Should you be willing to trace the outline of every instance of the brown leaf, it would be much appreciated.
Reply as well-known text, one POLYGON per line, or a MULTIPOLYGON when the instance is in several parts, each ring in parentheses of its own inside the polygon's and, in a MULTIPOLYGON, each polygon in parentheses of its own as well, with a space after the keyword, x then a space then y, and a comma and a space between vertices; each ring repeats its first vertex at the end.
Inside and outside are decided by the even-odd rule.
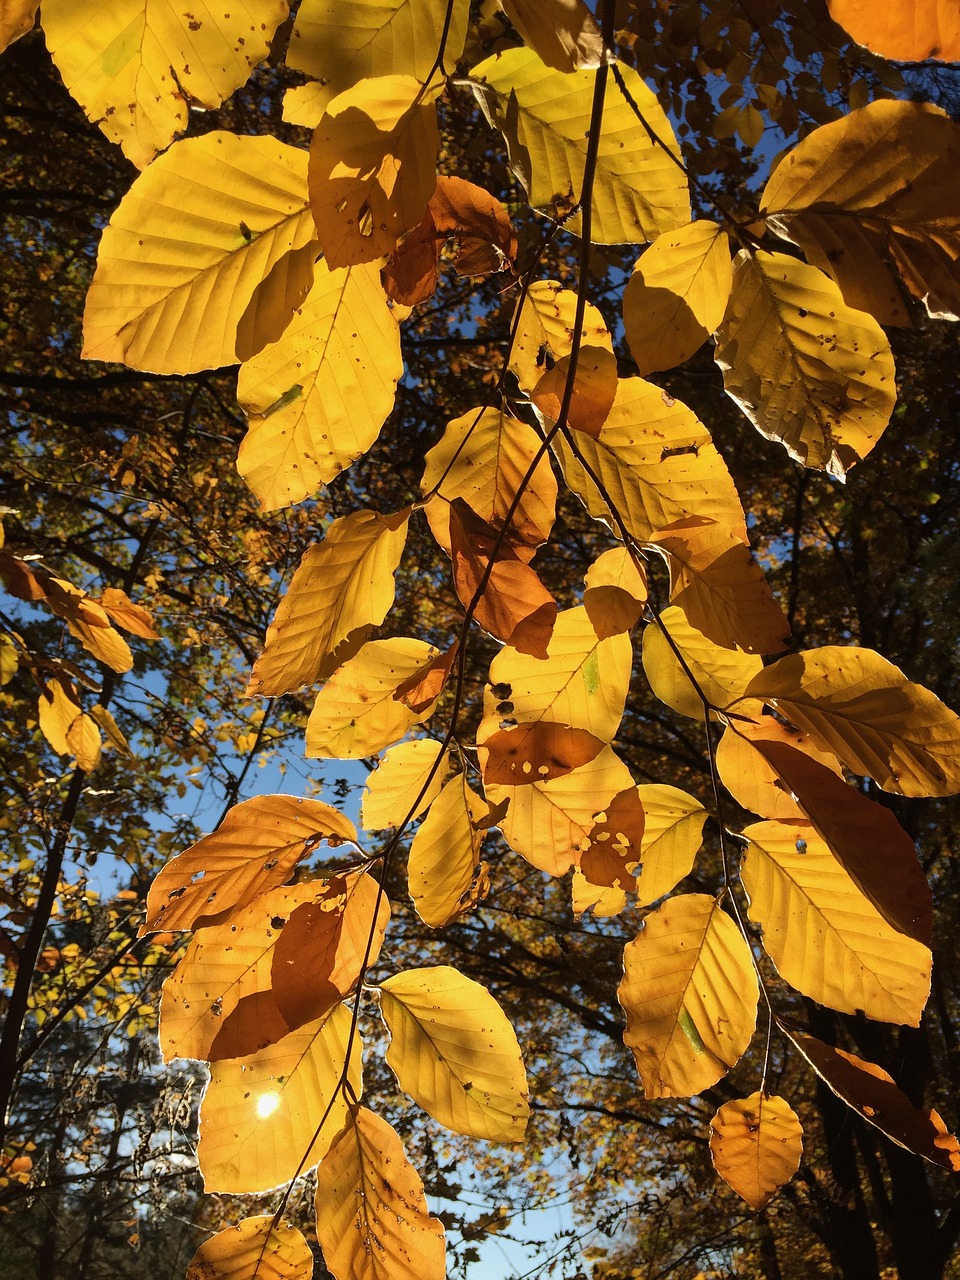
MULTIPOLYGON (((612 352, 600 346, 582 346, 579 352, 572 394, 565 424, 575 430, 596 439, 612 409, 618 389, 617 361, 612 352)), ((544 373, 531 393, 531 400, 543 414, 554 422, 558 422, 571 370, 571 356, 564 355, 544 373)))
POLYGON ((590 848, 581 856, 580 869, 592 885, 614 888, 635 888, 634 873, 641 858, 641 845, 645 824, 645 816, 638 789, 633 787, 620 792, 603 809, 590 833, 590 848))
POLYGON ((483 773, 485 783, 516 786, 543 782, 560 777, 593 760, 606 744, 586 729, 568 727, 551 721, 537 720, 495 732, 483 742, 484 751, 488 753, 483 773))
POLYGON ((436 702, 448 679, 459 650, 459 639, 447 650, 431 659, 423 667, 401 683, 393 694, 394 699, 401 702, 412 711, 419 715, 424 712, 436 702))

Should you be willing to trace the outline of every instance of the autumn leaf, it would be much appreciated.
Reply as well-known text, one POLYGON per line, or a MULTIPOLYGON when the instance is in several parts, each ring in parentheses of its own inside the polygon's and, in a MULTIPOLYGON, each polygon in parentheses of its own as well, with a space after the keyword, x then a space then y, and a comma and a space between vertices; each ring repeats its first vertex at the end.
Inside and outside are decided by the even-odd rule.
POLYGON ((642 658, 645 673, 655 695, 675 712, 700 721, 704 719, 704 707, 701 694, 715 707, 724 707, 740 696, 752 678, 762 670, 763 664, 759 655, 717 644, 691 625, 681 607, 670 606, 659 614, 660 625, 652 624, 643 629, 642 658))
POLYGON ((199 1247, 187 1268, 186 1280, 309 1280, 313 1273, 313 1255, 303 1234, 296 1227, 277 1224, 271 1214, 246 1219, 217 1233, 199 1247))
POLYGON ((264 648, 253 669, 246 693, 275 697, 328 678, 335 669, 357 652, 375 626, 382 623, 393 603, 395 591, 394 576, 404 549, 410 512, 409 508, 391 517, 360 510, 331 524, 322 543, 307 550, 268 631, 264 648))
POLYGON ((652 903, 673 890, 692 870, 696 856, 701 846, 703 829, 708 813, 696 798, 669 784, 643 784, 637 790, 645 815, 645 826, 640 851, 641 865, 637 873, 636 892, 641 903, 652 903))
POLYGON ((796 1174, 802 1155, 802 1128, 798 1116, 783 1098, 758 1092, 743 1099, 737 1099, 723 1104, 711 1121, 710 1150, 714 1166, 722 1178, 755 1210, 761 1210, 779 1189, 796 1174))
POLYGON ((107 587, 97 599, 97 602, 113 623, 130 633, 144 639, 155 640, 159 638, 149 611, 131 601, 125 592, 119 588, 107 587))
POLYGON ((2 52, 11 44, 33 28, 37 11, 37 0, 4 0, 0 12, 0 52, 2 52))
POLYGON ((445 1273, 444 1231, 439 1219, 429 1216, 422 1182, 406 1156, 399 1136, 387 1122, 361 1106, 349 1108, 344 1126, 318 1172, 316 1196, 317 1233, 327 1266, 336 1280, 400 1280, 400 1276, 428 1280, 442 1280, 445 1273))
POLYGON ((617 992, 627 1020, 624 1042, 634 1053, 646 1098, 696 1095, 720 1080, 743 1054, 755 1029, 758 987, 749 948, 732 919, 706 894, 675 896, 645 918, 640 934, 624 949, 624 977, 617 992))
POLYGON ((488 806, 461 774, 446 783, 415 834, 409 852, 407 873, 409 890, 418 914, 433 929, 445 926, 475 905, 476 898, 472 892, 480 865, 480 848, 484 834, 477 826, 488 810, 488 806))
MULTIPOLYGON (((521 390, 532 393, 545 375, 558 362, 570 356, 573 348, 578 295, 555 281, 540 280, 532 283, 523 296, 515 326, 516 331, 510 354, 509 368, 516 376, 521 390)), ((580 348, 598 352, 604 350, 613 355, 612 337, 600 311, 591 303, 585 301, 583 319, 580 330, 580 348)))
POLYGON ((361 803, 361 822, 366 830, 379 830, 398 827, 405 819, 414 820, 431 805, 439 794, 449 767, 449 755, 442 761, 443 744, 427 737, 398 744, 386 752, 376 768, 368 775, 361 803))
POLYGON ((793 728, 788 728, 771 715, 760 715, 756 721, 737 720, 726 728, 716 750, 716 762, 719 775, 730 794, 746 809, 765 818, 787 820, 806 817, 793 795, 791 780, 780 778, 776 769, 757 745, 761 740, 781 743, 793 747, 842 778, 842 767, 832 752, 820 750, 807 735, 793 728))
POLYGON ((595 560, 586 573, 583 604, 599 639, 604 639, 619 632, 632 631, 642 616, 647 599, 647 584, 645 571, 637 565, 635 558, 626 547, 620 546, 604 552, 595 560))
POLYGON ((193 929, 223 923, 231 914, 253 903, 263 893, 286 883, 299 862, 313 853, 325 839, 335 846, 344 841, 355 842, 358 834, 352 822, 323 801, 274 794, 256 798, 231 807, 220 827, 169 862, 153 880, 147 899, 147 917, 139 933, 163 930, 193 929))
POLYGON ((440 1123, 460 1134, 514 1144, 523 1138, 528 1112, 525 1070, 516 1036, 501 1008, 484 987, 447 966, 409 970, 387 979, 380 987, 383 1017, 392 1038, 386 1056, 401 1088, 440 1123))
POLYGON ((631 785, 611 799, 594 817, 594 823, 590 831, 590 847, 581 854, 579 870, 593 886, 635 890, 634 873, 640 860, 645 826, 645 813, 637 786, 631 785))
POLYGON ((960 61, 960 16, 951 5, 938 0, 912 0, 908 5, 897 0, 828 0, 830 16, 860 44, 883 57, 900 61, 921 61, 935 59, 947 62, 960 61))
POLYGON ((583 0, 502 0, 504 11, 527 46, 533 50, 546 65, 563 74, 599 67, 604 60, 603 39, 594 17, 583 0))
POLYGON ((58 754, 74 756, 78 769, 89 772, 96 768, 100 758, 101 736, 95 720, 83 712, 73 685, 62 679, 54 679, 42 686, 38 702, 38 721, 41 732, 48 743, 58 754))

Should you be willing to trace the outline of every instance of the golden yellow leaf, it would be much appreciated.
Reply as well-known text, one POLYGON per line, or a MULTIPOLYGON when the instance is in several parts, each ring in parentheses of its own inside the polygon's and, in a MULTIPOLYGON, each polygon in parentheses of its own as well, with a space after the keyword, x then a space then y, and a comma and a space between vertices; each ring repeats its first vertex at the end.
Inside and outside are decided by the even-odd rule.
POLYGON ((68 732, 76 719, 83 713, 73 685, 60 680, 52 680, 44 684, 38 700, 38 722, 41 733, 53 750, 62 755, 74 754, 68 740, 68 732))
POLYGON ((447 965, 405 971, 388 979, 381 987, 382 1014, 392 1039, 385 1055, 401 1088, 435 1119, 456 1133, 508 1143, 522 1141, 529 1110, 526 1088, 526 1075, 516 1034, 497 1002, 485 988, 447 965))
POLYGON ((566 73, 599 67, 604 60, 603 38, 595 19, 583 0, 502 0, 503 10, 527 46, 533 50, 546 65, 559 72, 566 73))
MULTIPOLYGON (((516 376, 521 389, 529 393, 533 392, 545 374, 557 363, 570 355, 572 350, 578 295, 556 281, 534 281, 524 296, 516 326, 516 337, 511 350, 509 368, 516 376)), ((593 350, 604 350, 613 356, 612 337, 599 310, 588 301, 585 308, 581 332, 581 347, 593 350)))
POLYGON ((710 221, 696 221, 659 237, 638 261, 623 293, 623 316, 625 337, 641 374, 670 369, 686 362, 721 323, 732 286, 732 267, 728 237, 718 225, 710 221))
MULTIPOLYGON (((360 6, 352 0, 304 0, 298 10, 287 56, 287 65, 324 83, 303 87, 310 92, 287 90, 284 100, 284 120, 313 128, 317 125, 325 109, 336 95, 365 79, 402 73, 424 83, 433 67, 438 52, 448 7, 447 0, 367 0, 360 6)), ((444 65, 452 70, 463 52, 469 13, 468 0, 453 0, 444 53, 444 65)))
POLYGON ((604 746, 594 759, 559 776, 520 785, 494 783, 485 778, 484 791, 487 800, 493 807, 507 802, 506 812, 498 824, 509 847, 536 867, 553 876, 561 876, 590 849, 598 815, 613 798, 635 784, 627 767, 610 746, 604 746))
MULTIPOLYGON (((832 752, 821 751, 807 735, 795 729, 788 729, 772 716, 762 715, 757 722, 736 721, 725 729, 716 752, 717 768, 724 785, 741 806, 764 818, 784 820, 791 820, 805 816, 795 800, 789 782, 780 779, 774 767, 756 747, 756 742, 762 739, 792 746, 840 776, 843 769, 832 752)), ((738 713, 744 709, 740 703, 738 713)))
POLYGON ((398 744, 385 754, 375 770, 368 774, 360 808, 362 826, 369 831, 397 828, 406 820, 414 820, 431 805, 439 794, 449 768, 449 755, 437 764, 443 750, 441 742, 431 739, 422 738, 398 744))
MULTIPOLYGON (((451 552, 449 504, 461 497, 478 517, 501 529, 542 443, 533 428, 495 408, 474 409, 449 423, 440 441, 427 453, 421 485, 423 493, 433 495, 425 510, 432 533, 444 550, 451 552)), ((549 538, 555 516, 557 484, 545 454, 539 460, 511 518, 510 535, 512 547, 521 559, 531 559, 535 549, 549 538)))
POLYGON ((886 58, 898 61, 920 61, 936 59, 948 62, 960 62, 960 14, 952 0, 828 0, 830 16, 849 33, 857 43, 886 58))
POLYGON ((336 1280, 443 1280, 445 1273, 444 1231, 439 1219, 429 1216, 422 1181, 406 1157, 401 1140, 389 1124, 365 1108, 355 1106, 348 1109, 344 1127, 318 1172, 316 1198, 317 1235, 327 1267, 336 1280))
MULTIPOLYGON (((911 294, 922 300, 931 315, 957 319, 960 314, 960 237, 954 212, 960 195, 960 126, 933 104, 879 100, 815 130, 784 158, 767 184, 762 199, 764 216, 777 231, 800 246, 809 260, 837 282, 848 305, 870 313, 883 324, 911 324, 898 274, 911 294)), ((960 36, 960 10, 954 16, 955 29, 960 36)))
POLYGON ((744 1099, 737 1099, 723 1104, 711 1121, 710 1149, 714 1166, 721 1177, 755 1210, 763 1208, 773 1196, 797 1172, 802 1154, 802 1127, 796 1114, 783 1098, 757 1092, 744 1099))
MULTIPOLYGON (((185 373, 237 363, 237 330, 262 281, 289 255, 314 241, 315 231, 307 199, 307 153, 266 136, 257 137, 215 132, 180 142, 138 177, 113 215, 101 239, 95 276, 87 296, 84 317, 84 356, 160 373, 185 373)), ((287 318, 292 317, 303 281, 312 279, 313 261, 299 258, 300 278, 290 277, 291 295, 287 318)), ((264 343, 278 334, 263 334, 264 343)))
POLYGON ((383 291, 377 267, 365 265, 336 270, 319 261, 311 291, 283 336, 241 367, 238 384, 238 398, 251 420, 238 457, 238 470, 266 509, 279 509, 314 493, 320 485, 329 483, 373 445, 394 404, 396 385, 403 371, 398 321, 383 291))
POLYGON ((37 0, 0 0, 0 52, 2 52, 11 44, 33 28, 38 6, 37 0))
POLYGON ((311 204, 320 242, 331 269, 372 262, 391 252, 400 236, 420 223, 436 185, 436 162, 439 140, 434 101, 440 88, 427 89, 411 75, 389 75, 361 81, 337 96, 328 105, 311 140, 308 180, 311 204))
MULTIPOLYGON (((567 75, 547 67, 531 49, 514 48, 502 51, 473 68, 474 91, 491 124, 504 132, 512 166, 526 189, 530 204, 557 218, 571 212, 583 195, 583 177, 596 71, 585 69, 567 75)), ((623 64, 620 69, 625 86, 644 119, 642 124, 615 81, 607 83, 596 175, 592 191, 592 240, 604 244, 649 241, 690 221, 689 195, 685 174, 676 161, 681 153, 669 120, 652 91, 634 69, 623 64), (645 125, 656 134, 661 143, 654 143, 645 125)), ((579 211, 563 225, 578 234, 582 221, 579 211)))
POLYGON ((341 1083, 346 1078, 356 1097, 361 1093, 361 1041, 356 1031, 351 1037, 351 1014, 348 1007, 339 1003, 324 1018, 306 1025, 250 1056, 214 1063, 201 1104, 197 1156, 206 1191, 238 1194, 261 1192, 290 1181, 299 1170, 309 1169, 325 1157, 346 1118, 347 1108, 341 1083))
POLYGON ((390 912, 377 884, 367 875, 355 873, 268 891, 223 923, 198 930, 174 973, 165 982, 162 994, 160 1040, 165 1059, 188 1057, 213 1061, 247 1056, 281 1040, 298 1027, 319 1017, 353 987, 366 955, 371 962, 377 958, 390 912))
POLYGON ((314 853, 323 840, 336 844, 358 840, 354 824, 334 808, 318 800, 282 795, 267 795, 232 806, 218 829, 167 863, 155 877, 148 893, 146 921, 139 932, 192 929, 224 923, 233 913, 250 905, 259 895, 288 881, 299 862, 314 853))
POLYGON ((126 641, 111 625, 108 613, 95 599, 65 580, 51 577, 45 581, 46 594, 44 598, 51 611, 66 622, 69 631, 93 656, 119 674, 123 674, 132 669, 133 656, 126 641))
POLYGON ((716 644, 691 625, 682 609, 671 605, 660 614, 660 620, 683 659, 684 668, 659 626, 652 624, 645 627, 642 645, 642 658, 644 670, 654 695, 679 714, 703 721, 704 709, 698 688, 714 707, 722 708, 741 695, 753 677, 763 669, 760 656, 716 644))
POLYGON ((596 918, 609 918, 618 914, 625 908, 628 900, 626 891, 618 887, 598 886, 591 883, 579 868, 574 868, 571 886, 571 904, 574 915, 578 918, 591 909, 596 918))
POLYGON ((228 13, 205 0, 191 0, 189 13, 169 4, 151 4, 146 0, 115 0, 106 7, 98 0, 44 0, 43 24, 47 45, 69 91, 108 138, 120 144, 129 160, 142 169, 187 126, 190 101, 212 109, 248 80, 251 70, 266 57, 275 31, 288 13, 287 0, 234 0, 228 13))
POLYGON ((125 756, 132 759, 134 756, 127 741, 110 712, 100 704, 95 704, 89 708, 89 715, 104 733, 111 746, 125 756))
POLYGON ((359 510, 330 524, 323 542, 307 550, 268 630, 264 649, 254 666, 246 692, 267 696, 281 695, 328 678, 336 668, 357 652, 375 626, 383 622, 396 596, 394 575, 402 556, 411 509, 389 516, 359 510))
POLYGON ((636 892, 641 903, 652 903, 671 891, 691 871, 702 842, 702 834, 707 813, 698 800, 674 786, 663 784, 642 784, 638 789, 646 820, 641 847, 641 867, 637 874, 636 892))
POLYGON ((413 838, 408 858, 408 887, 418 914, 427 925, 437 929, 451 922, 473 905, 471 890, 477 876, 483 832, 475 825, 488 813, 488 806, 460 774, 446 783, 413 838))
POLYGON ((766 439, 779 440, 795 460, 843 479, 850 467, 868 454, 888 424, 896 399, 894 362, 887 337, 873 317, 846 304, 837 285, 821 271, 784 254, 759 252, 738 256, 730 302, 717 335, 716 359, 722 371, 725 389, 766 439))
POLYGON ((16 644, 7 636, 3 634, 0 638, 0 687, 6 685, 13 677, 19 668, 20 660, 20 652, 16 644))
POLYGON ((718 645, 752 654, 776 653, 784 650, 789 626, 749 548, 724 526, 700 517, 689 517, 654 533, 649 540, 666 553, 670 571, 670 603, 682 609, 690 625, 718 645))
POLYGON ((898 1145, 949 1171, 960 1172, 960 1142, 948 1131, 937 1111, 917 1109, 882 1068, 855 1055, 829 1045, 781 1020, 779 1024, 795 1046, 834 1093, 866 1120, 877 1127, 898 1145))
POLYGON ((573 373, 569 403, 563 422, 564 426, 596 438, 599 434, 615 401, 618 384, 618 368, 616 356, 603 347, 581 346, 574 373, 572 356, 563 356, 541 376, 531 394, 531 399, 542 417, 553 423, 559 422, 567 393, 567 385, 573 373))
POLYGON ((745 692, 746 697, 763 699, 811 737, 821 749, 833 752, 852 772, 872 778, 882 789, 907 796, 948 796, 960 790, 960 718, 927 689, 908 680, 899 669, 873 650, 851 646, 827 646, 786 656, 757 674, 745 692))
POLYGON ((602 553, 589 568, 585 577, 583 603, 597 636, 602 639, 622 631, 632 631, 642 615, 647 599, 646 572, 640 568, 626 547, 620 546, 602 553))
POLYGON ((159 639, 149 611, 131 601, 125 592, 118 588, 111 587, 104 590, 99 598, 98 602, 111 621, 128 632, 144 639, 159 639))
POLYGON ((697 894, 674 897, 646 917, 639 935, 624 949, 624 977, 617 992, 628 1022, 623 1039, 636 1059, 646 1097, 692 1096, 717 1083, 742 1056, 755 1030, 758 986, 749 948, 734 922, 710 896, 697 894))
POLYGON ((201 1245, 194 1255, 187 1269, 186 1280, 310 1280, 313 1274, 313 1255, 305 1238, 297 1228, 277 1224, 271 1214, 246 1219, 219 1232, 201 1245))
POLYGON ((741 878, 750 899, 749 918, 763 929, 763 946, 785 980, 809 998, 845 1013, 861 1012, 881 1021, 918 1026, 930 990, 931 954, 925 945, 895 930, 859 888, 810 823, 766 821, 746 828, 743 833, 750 842, 741 862, 741 878))
POLYGON ((75 758, 78 767, 87 773, 95 769, 100 760, 102 743, 101 735, 96 722, 91 716, 84 713, 76 717, 67 730, 66 739, 68 749, 75 758))
POLYGON ((582 501, 590 515, 609 524, 619 538, 621 531, 592 475, 596 476, 615 505, 629 533, 640 542, 647 541, 654 532, 686 516, 695 515, 718 521, 746 544, 747 536, 742 506, 731 477, 706 428, 697 419, 692 410, 660 388, 640 378, 620 379, 614 406, 596 440, 578 434, 576 440, 578 458, 568 443, 558 436, 553 442, 567 484, 582 501))
POLYGON ((400 739, 415 725, 428 719, 436 702, 420 711, 413 710, 397 697, 398 687, 413 677, 439 655, 436 649, 424 641, 410 638, 370 641, 334 674, 319 693, 308 721, 306 735, 306 755, 313 758, 360 759, 377 753, 400 739))

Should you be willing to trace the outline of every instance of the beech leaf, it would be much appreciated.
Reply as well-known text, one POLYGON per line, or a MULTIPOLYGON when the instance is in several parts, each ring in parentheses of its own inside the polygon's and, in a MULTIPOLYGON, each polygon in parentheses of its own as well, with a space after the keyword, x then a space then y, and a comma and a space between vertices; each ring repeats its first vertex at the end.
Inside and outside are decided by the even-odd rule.
POLYGON ((722 1178, 755 1210, 761 1210, 779 1189, 796 1174, 802 1155, 802 1127, 796 1114, 784 1099, 758 1092, 743 1099, 737 1099, 723 1104, 711 1121, 710 1150, 714 1166, 722 1178))
POLYGON ((217 1233, 199 1247, 187 1268, 186 1280, 310 1280, 313 1274, 313 1255, 303 1235, 296 1227, 276 1224, 270 1214, 246 1219, 217 1233))

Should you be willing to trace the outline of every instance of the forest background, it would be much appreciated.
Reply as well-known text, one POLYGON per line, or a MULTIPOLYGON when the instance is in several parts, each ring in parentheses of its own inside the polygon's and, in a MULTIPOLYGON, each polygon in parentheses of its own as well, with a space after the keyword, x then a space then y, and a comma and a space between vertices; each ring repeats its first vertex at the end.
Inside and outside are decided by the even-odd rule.
MULTIPOLYGON (((248 425, 237 403, 235 369, 164 375, 80 360, 82 317, 101 234, 137 172, 65 91, 39 31, 29 31, 3 53, 3 207, 0 503, 7 551, 101 599, 112 588, 134 601, 131 671, 100 670, 58 615, 11 595, 2 600, 4 834, 0 932, 7 988, 0 1072, 10 1109, 4 1140, 0 1272, 55 1280, 178 1275, 210 1231, 278 1204, 201 1195, 194 1157, 201 1068, 161 1067, 155 1043, 158 987, 177 959, 175 935, 137 938, 150 881, 165 861, 214 828, 235 803, 270 790, 317 796, 356 816, 363 769, 303 761, 304 693, 254 700, 244 694, 283 586, 329 521, 360 509, 397 512, 419 496, 423 460, 450 421, 484 399, 499 377, 518 296, 507 275, 459 276, 445 258, 436 292, 406 320, 396 405, 375 447, 315 497, 266 514, 232 465, 248 425), (96 705, 107 744, 94 770, 76 767, 77 739, 56 752, 38 721, 38 677, 96 705)), ((623 944, 637 934, 644 902, 609 917, 571 910, 569 880, 549 879, 490 837, 483 850, 493 888, 478 907, 438 932, 426 927, 391 868, 390 965, 451 964, 492 991, 518 1031, 533 1107, 526 1146, 517 1150, 458 1139, 413 1111, 385 1064, 366 1063, 366 1092, 397 1128, 449 1230, 451 1273, 490 1274, 488 1237, 512 1235, 526 1206, 570 1202, 571 1230, 531 1251, 528 1275, 842 1277, 954 1275, 960 1208, 954 1179, 865 1124, 774 1036, 769 1078, 804 1121, 800 1172, 769 1204, 755 1211, 716 1178, 709 1155, 710 1121, 719 1106, 756 1089, 763 1045, 728 1078, 688 1099, 643 1100, 616 999, 623 944)), ((653 380, 708 425, 748 514, 750 542, 790 625, 792 649, 855 643, 877 650, 952 706, 960 706, 958 520, 960 516, 960 405, 954 331, 905 295, 891 332, 900 398, 882 440, 842 483, 799 464, 751 428, 724 388, 709 345, 653 380)), ((775 155, 818 127, 881 97, 934 102, 955 116, 960 106, 953 66, 929 58, 909 66, 876 57, 852 42, 821 4, 617 5, 618 55, 654 86, 682 141, 699 217, 753 210, 775 155)), ((936 916, 932 994, 919 1027, 887 1026, 778 989, 781 1011, 822 1039, 884 1066, 917 1107, 935 1106, 953 1129, 960 1072, 955 799, 900 800, 869 786, 909 832, 933 891, 936 916)), ((615 740, 637 783, 675 785, 713 809, 710 752, 702 725, 655 697, 641 670, 639 644, 628 709, 615 740)), ((441 172, 465 176, 502 199, 517 238, 516 263, 526 263, 545 236, 473 95, 453 84, 440 102, 441 172)), ((249 82, 221 106, 189 113, 188 138, 225 130, 307 146, 310 133, 284 119, 284 92, 310 84, 286 53, 293 25, 285 22, 249 82)), ((446 648, 463 612, 449 586, 449 561, 422 520, 411 524, 386 635, 415 635, 446 648)), ((579 240, 564 232, 550 241, 538 276, 585 290, 610 325, 621 379, 638 371, 621 319, 621 299, 638 247, 594 247, 587 285, 578 280, 579 240)), ((568 491, 536 570, 565 608, 581 601, 584 571, 613 541, 568 491)), ((473 9, 462 67, 519 42, 497 9, 473 9)), ((688 892, 713 894, 720 869, 719 826, 711 820, 688 892)), ((494 643, 476 639, 463 696, 475 719, 494 643)), ((293 1222, 308 1219, 306 1186, 286 1206, 293 1222)))

